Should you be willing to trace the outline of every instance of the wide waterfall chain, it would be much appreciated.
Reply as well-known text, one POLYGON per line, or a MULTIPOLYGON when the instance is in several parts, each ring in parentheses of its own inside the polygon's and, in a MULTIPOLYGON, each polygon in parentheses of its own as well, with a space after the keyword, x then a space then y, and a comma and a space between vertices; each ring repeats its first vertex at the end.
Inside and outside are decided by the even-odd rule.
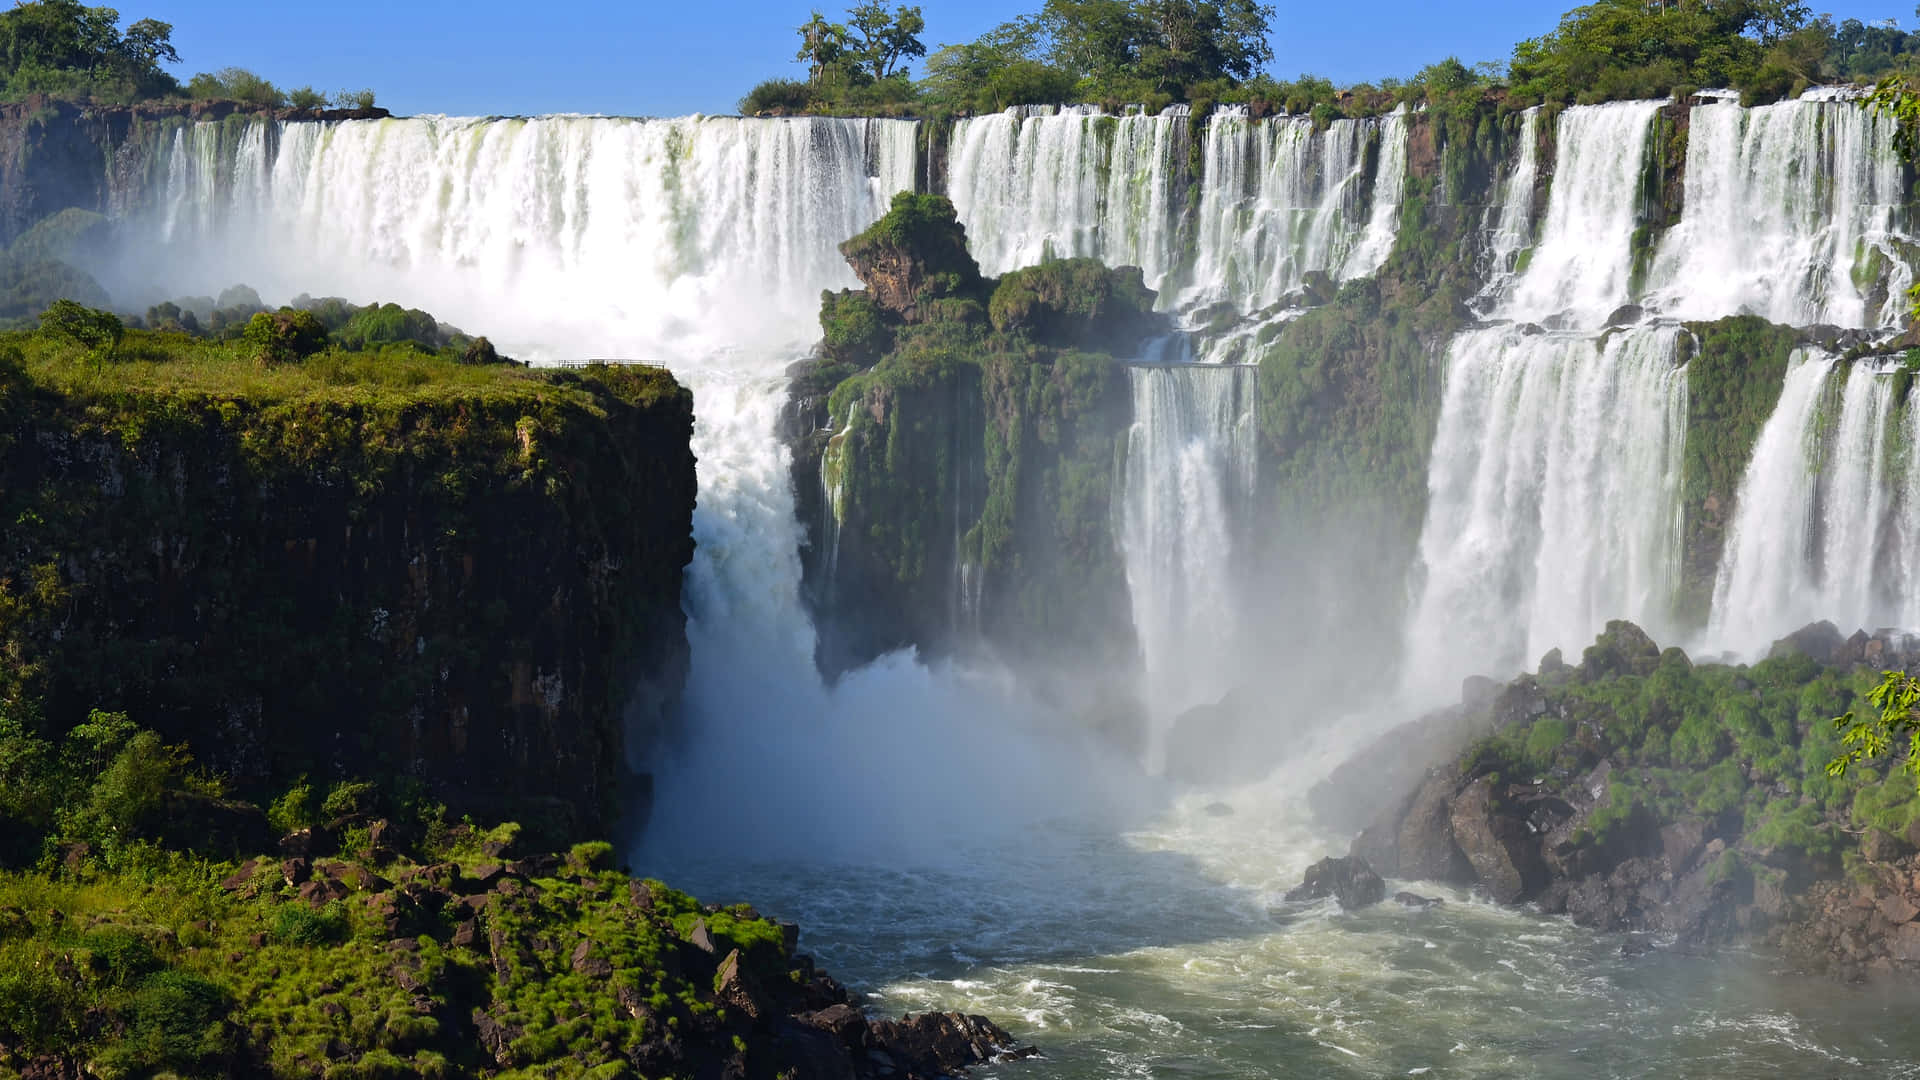
POLYGON ((149 205, 159 211, 132 223, 173 270, 167 289, 212 291, 241 280, 268 296, 340 294, 360 301, 397 298, 521 346, 676 358, 741 349, 772 359, 814 338, 819 289, 857 285, 836 246, 882 214, 893 194, 913 187, 917 128, 913 121, 819 118, 768 120, 710 117, 658 120, 588 117, 489 119, 421 117, 317 123, 251 120, 193 124, 156 137, 170 139, 149 205))
POLYGON ((1220 106, 1205 123, 1199 176, 1188 177, 1190 115, 1183 105, 1156 114, 1110 115, 1092 107, 1024 107, 956 123, 950 152, 949 191, 983 270, 994 275, 1054 257, 1092 256, 1114 265, 1138 265, 1169 310, 1227 299, 1244 311, 1259 311, 1300 290, 1308 273, 1324 272, 1337 281, 1373 274, 1386 261, 1396 239, 1407 174, 1408 115, 1403 110, 1382 118, 1335 121, 1321 129, 1309 116, 1282 116, 1255 121, 1242 106, 1220 106), (1189 221, 1187 184, 1199 184, 1197 215, 1189 221), (1193 266, 1181 273, 1187 234, 1191 233, 1193 266))

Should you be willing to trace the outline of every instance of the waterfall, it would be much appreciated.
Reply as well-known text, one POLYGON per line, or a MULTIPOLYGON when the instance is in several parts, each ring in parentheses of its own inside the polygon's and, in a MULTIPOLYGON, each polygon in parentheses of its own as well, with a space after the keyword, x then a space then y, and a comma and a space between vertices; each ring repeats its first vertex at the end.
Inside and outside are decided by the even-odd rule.
POLYGON ((1371 205, 1365 230, 1342 264, 1337 277, 1343 280, 1369 276, 1378 271, 1390 255, 1396 239, 1407 171, 1406 109, 1403 105, 1379 122, 1378 164, 1371 196, 1371 205))
POLYGON ((1156 115, 1111 116, 1086 106, 1061 110, 1013 108, 996 115, 958 120, 952 134, 948 190, 982 271, 994 276, 1056 257, 1094 256, 1110 266, 1140 266, 1148 286, 1160 290, 1179 259, 1175 242, 1184 205, 1179 179, 1186 164, 1188 118, 1183 105, 1156 115))
POLYGON ((1568 108, 1560 117, 1550 199, 1538 244, 1498 314, 1532 322, 1559 316, 1571 327, 1598 327, 1617 307, 1629 303, 1634 239, 1640 215, 1640 190, 1653 119, 1663 102, 1643 101, 1568 108))
POLYGON ((1509 326, 1464 332, 1451 344, 1441 416, 1430 463, 1428 513, 1418 548, 1421 585, 1409 627, 1409 685, 1425 693, 1446 693, 1463 675, 1479 671, 1501 676, 1523 669, 1551 648, 1579 650, 1612 618, 1634 618, 1657 636, 1668 623, 1679 563, 1679 500, 1686 402, 1684 370, 1674 366, 1680 331, 1668 328, 1593 337, 1523 332, 1509 326))
POLYGON ((1203 140, 1203 166, 1193 287, 1182 301, 1190 305, 1230 299, 1243 310, 1264 309, 1302 286, 1308 273, 1325 272, 1339 280, 1374 273, 1392 250, 1405 183, 1407 125, 1404 113, 1368 120, 1336 120, 1319 132, 1310 117, 1277 117, 1255 123, 1241 107, 1222 107, 1213 114, 1203 140), (1371 144, 1379 151, 1374 184, 1368 186, 1367 150, 1371 144))
POLYGON ((1487 284, 1478 303, 1495 308, 1519 270, 1520 257, 1533 243, 1535 189, 1539 178, 1540 107, 1536 106, 1523 111, 1517 157, 1502 182, 1498 214, 1493 223, 1488 243, 1485 275, 1487 284))
POLYGON ((1703 103, 1690 110, 1683 218, 1661 243, 1651 277, 1650 304, 1675 317, 1706 319, 1748 311, 1787 325, 1897 326, 1904 312, 1904 285, 1912 277, 1900 249, 1913 241, 1903 234, 1905 191, 1900 163, 1893 147, 1895 123, 1855 102, 1808 98, 1749 109, 1732 102, 1703 103), (1878 307, 1870 302, 1877 288, 1885 290, 1878 307))
POLYGON ((896 191, 912 188, 915 126, 911 121, 705 118, 662 120, 548 117, 504 120, 426 118, 275 124, 253 121, 235 141, 232 124, 196 124, 173 133, 152 237, 169 262, 171 294, 247 282, 266 295, 348 293, 360 300, 399 297, 453 322, 532 342, 565 342, 585 334, 595 351, 616 347, 647 356, 678 358, 691 349, 786 347, 811 340, 820 289, 856 285, 836 246, 876 218, 896 191))
POLYGON ((1838 362, 1830 355, 1803 352, 1795 356, 1777 406, 1761 432, 1743 481, 1717 579, 1706 644, 1745 655, 1761 654, 1772 641, 1814 620, 1830 619, 1845 632, 1891 626, 1920 627, 1920 611, 1915 610, 1915 568, 1920 565, 1920 461, 1914 453, 1915 400, 1897 409, 1893 370, 1872 361, 1854 361, 1838 388, 1833 377, 1838 362))
POLYGON ((248 282, 270 297, 303 292, 403 302, 492 337, 510 352, 539 358, 640 357, 666 362, 695 393, 698 500, 693 526, 697 546, 682 593, 692 651, 678 759, 658 769, 653 837, 699 850, 804 852, 868 858, 936 849, 933 838, 1039 818, 1064 806, 1095 806, 1084 754, 1071 769, 1039 735, 1041 711, 996 682, 894 655, 825 687, 813 666, 815 633, 801 601, 800 540, 787 450, 774 433, 787 395, 783 369, 816 339, 819 290, 856 284, 836 245, 877 218, 914 177, 914 124, 881 120, 689 118, 666 120, 555 117, 521 120, 421 119, 256 125, 261 160, 247 160, 238 140, 201 126, 176 134, 142 222, 173 293, 248 282))
POLYGON ((1169 364, 1130 368, 1134 415, 1126 452, 1120 534, 1136 630, 1144 656, 1147 698, 1155 733, 1148 753, 1155 767, 1164 754, 1159 735, 1181 710, 1219 700, 1234 685, 1240 648, 1234 563, 1236 523, 1255 491, 1257 370, 1249 367, 1169 364))

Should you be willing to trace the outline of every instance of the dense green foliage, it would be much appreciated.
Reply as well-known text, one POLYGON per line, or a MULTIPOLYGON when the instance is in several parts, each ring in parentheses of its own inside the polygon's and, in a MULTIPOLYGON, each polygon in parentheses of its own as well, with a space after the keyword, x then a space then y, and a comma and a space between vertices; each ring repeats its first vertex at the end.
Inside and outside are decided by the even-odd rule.
POLYGON ((218 780, 192 770, 190 758, 117 714, 94 713, 57 743, 38 741, 0 717, 0 916, 0 1077, 84 1065, 91 1076, 281 1076, 620 1075, 668 1041, 714 1044, 704 1053, 653 1060, 648 1075, 687 1075, 701 1057, 734 1056, 745 1021, 717 991, 711 968, 735 950, 742 969, 766 985, 799 984, 811 971, 793 968, 792 937, 745 908, 704 908, 682 893, 610 870, 610 845, 585 842, 563 857, 512 858, 520 829, 451 823, 437 805, 400 806, 368 783, 337 784, 325 803, 345 813, 305 832, 318 850, 285 863, 207 852, 204 835, 156 833, 172 800, 205 799, 218 780), (42 850, 18 842, 24 831, 48 836, 42 850))
POLYGON ((182 97, 228 100, 259 108, 322 108, 330 103, 340 108, 371 109, 374 99, 372 90, 342 91, 330 98, 307 86, 286 92, 252 72, 236 66, 197 75, 184 87, 160 65, 182 61, 172 41, 172 24, 153 18, 141 18, 121 29, 121 13, 112 7, 88 7, 76 0, 21 0, 0 15, 0 100, 16 101, 31 95, 46 95, 63 99, 115 103, 182 97))
POLYGON ((1911 783, 1893 783, 1866 759, 1842 775, 1826 768, 1844 749, 1832 718, 1872 694, 1880 679, 1866 667, 1827 667, 1790 650, 1750 667, 1693 664, 1679 649, 1659 650, 1628 623, 1612 623, 1576 668, 1542 671, 1545 711, 1476 745, 1465 758, 1469 775, 1491 773, 1519 782, 1542 776, 1568 783, 1605 761, 1613 763, 1606 804, 1590 819, 1587 840, 1605 844, 1609 831, 1647 814, 1660 823, 1695 817, 1746 837, 1744 850, 1786 852, 1837 862, 1863 830, 1878 829, 1903 839, 1920 815, 1920 794, 1911 783))
POLYGON ((1220 95, 1255 77, 1273 56, 1267 37, 1274 9, 1255 0, 1047 0, 1039 12, 997 26, 972 42, 944 46, 927 60, 925 78, 915 85, 898 65, 902 59, 927 55, 918 37, 926 27, 918 7, 900 7, 891 15, 877 1, 851 9, 847 24, 830 23, 818 14, 798 29, 803 43, 797 59, 810 65, 806 84, 776 79, 757 86, 741 103, 742 112, 869 109, 889 106, 988 111, 1016 104, 1079 100, 1133 102, 1220 95))
POLYGON ((1906 739, 1904 771, 1916 778, 1916 792, 1920 792, 1920 676, 1898 671, 1882 672, 1882 681, 1867 694, 1873 713, 1865 719, 1850 711, 1834 720, 1844 750, 1827 764, 1829 776, 1840 777, 1855 767, 1895 755, 1897 740, 1906 739))
MULTIPOLYGON (((1002 23, 972 41, 944 45, 927 57, 921 80, 911 82, 898 67, 873 65, 874 48, 854 45, 849 27, 819 17, 801 28, 808 80, 769 79, 741 101, 742 112, 901 112, 944 115, 997 111, 1014 105, 1089 102, 1107 105, 1192 103, 1201 114, 1217 102, 1247 102, 1259 110, 1327 117, 1373 115, 1399 103, 1441 105, 1447 98, 1504 88, 1503 99, 1514 106, 1662 97, 1710 87, 1739 88, 1751 104, 1776 100, 1812 85, 1868 81, 1920 69, 1920 36, 1885 25, 1813 14, 1798 0, 1600 0, 1568 11, 1554 32, 1516 44, 1509 62, 1468 65, 1450 56, 1410 76, 1342 87, 1307 73, 1288 83, 1266 75, 1273 9, 1254 0, 1047 0, 1039 12, 1002 23)), ((916 9, 912 11, 916 36, 925 28, 916 9)))
POLYGON ((172 25, 152 18, 140 19, 121 31, 119 12, 109 7, 87 7, 75 0, 27 0, 0 14, 0 96, 13 101, 34 93, 122 102, 178 93, 178 83, 160 67, 161 61, 177 63, 180 59, 171 42, 172 25))

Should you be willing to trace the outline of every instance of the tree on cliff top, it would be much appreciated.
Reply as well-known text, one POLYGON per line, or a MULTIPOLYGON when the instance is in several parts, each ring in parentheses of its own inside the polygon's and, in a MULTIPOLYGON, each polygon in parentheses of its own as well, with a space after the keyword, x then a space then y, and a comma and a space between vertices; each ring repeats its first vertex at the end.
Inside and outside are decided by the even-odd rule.
POLYGON ((162 61, 177 63, 180 59, 171 41, 172 25, 152 18, 138 20, 123 32, 119 29, 120 13, 111 7, 86 7, 75 0, 24 0, 0 15, 0 74, 6 98, 17 99, 33 92, 114 100, 130 100, 178 93, 179 83, 159 66, 162 61))
POLYGON ((1676 87, 1744 87, 1761 72, 1772 50, 1808 24, 1808 8, 1795 0, 1600 0, 1568 11, 1554 32, 1516 44, 1510 68, 1513 90, 1522 97, 1564 101, 1597 101, 1663 96, 1676 87))

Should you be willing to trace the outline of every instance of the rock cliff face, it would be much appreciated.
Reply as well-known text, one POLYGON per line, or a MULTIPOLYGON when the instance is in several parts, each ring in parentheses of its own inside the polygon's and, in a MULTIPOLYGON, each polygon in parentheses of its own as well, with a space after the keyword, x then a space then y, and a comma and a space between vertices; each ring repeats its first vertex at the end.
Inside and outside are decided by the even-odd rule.
POLYGON ((679 598, 694 499, 690 395, 657 368, 501 375, 495 384, 293 399, 122 388, 62 389, 32 381, 17 368, 0 373, 0 654, 0 707, 71 719, 95 707, 128 711, 252 793, 304 774, 320 779, 378 772, 421 780, 453 809, 572 833, 607 825, 627 728, 646 734, 680 688, 686 648, 679 598))
POLYGON ((1030 657, 1037 673, 1064 659, 1071 665, 1108 662, 1133 649, 1123 574, 1110 526, 1115 496, 1112 487, 1130 418, 1130 392, 1123 359, 1166 325, 1136 269, 1109 270, 1090 260, 1061 260, 991 281, 980 278, 944 197, 902 195, 886 218, 842 248, 868 289, 824 296, 822 354, 794 370, 787 429, 801 520, 807 529, 806 588, 820 631, 820 665, 832 674, 909 644, 934 654, 987 641, 1010 658, 1030 657))
POLYGON ((1661 650, 1632 624, 1614 622, 1574 668, 1550 654, 1539 671, 1499 689, 1470 685, 1467 703, 1397 729, 1340 769, 1311 794, 1317 814, 1336 827, 1359 830, 1350 849, 1385 876, 1475 887, 1500 903, 1530 903, 1599 930, 1670 933, 1690 947, 1737 940, 1778 946, 1805 963, 1850 977, 1920 969, 1920 893, 1914 851, 1920 844, 1920 797, 1904 774, 1827 777, 1821 767, 1838 749, 1831 718, 1854 707, 1882 669, 1920 667, 1920 641, 1904 636, 1842 635, 1829 624, 1816 624, 1777 644, 1771 659, 1750 668, 1691 664, 1678 649, 1661 650), (1408 763, 1439 761, 1423 773, 1408 763))

